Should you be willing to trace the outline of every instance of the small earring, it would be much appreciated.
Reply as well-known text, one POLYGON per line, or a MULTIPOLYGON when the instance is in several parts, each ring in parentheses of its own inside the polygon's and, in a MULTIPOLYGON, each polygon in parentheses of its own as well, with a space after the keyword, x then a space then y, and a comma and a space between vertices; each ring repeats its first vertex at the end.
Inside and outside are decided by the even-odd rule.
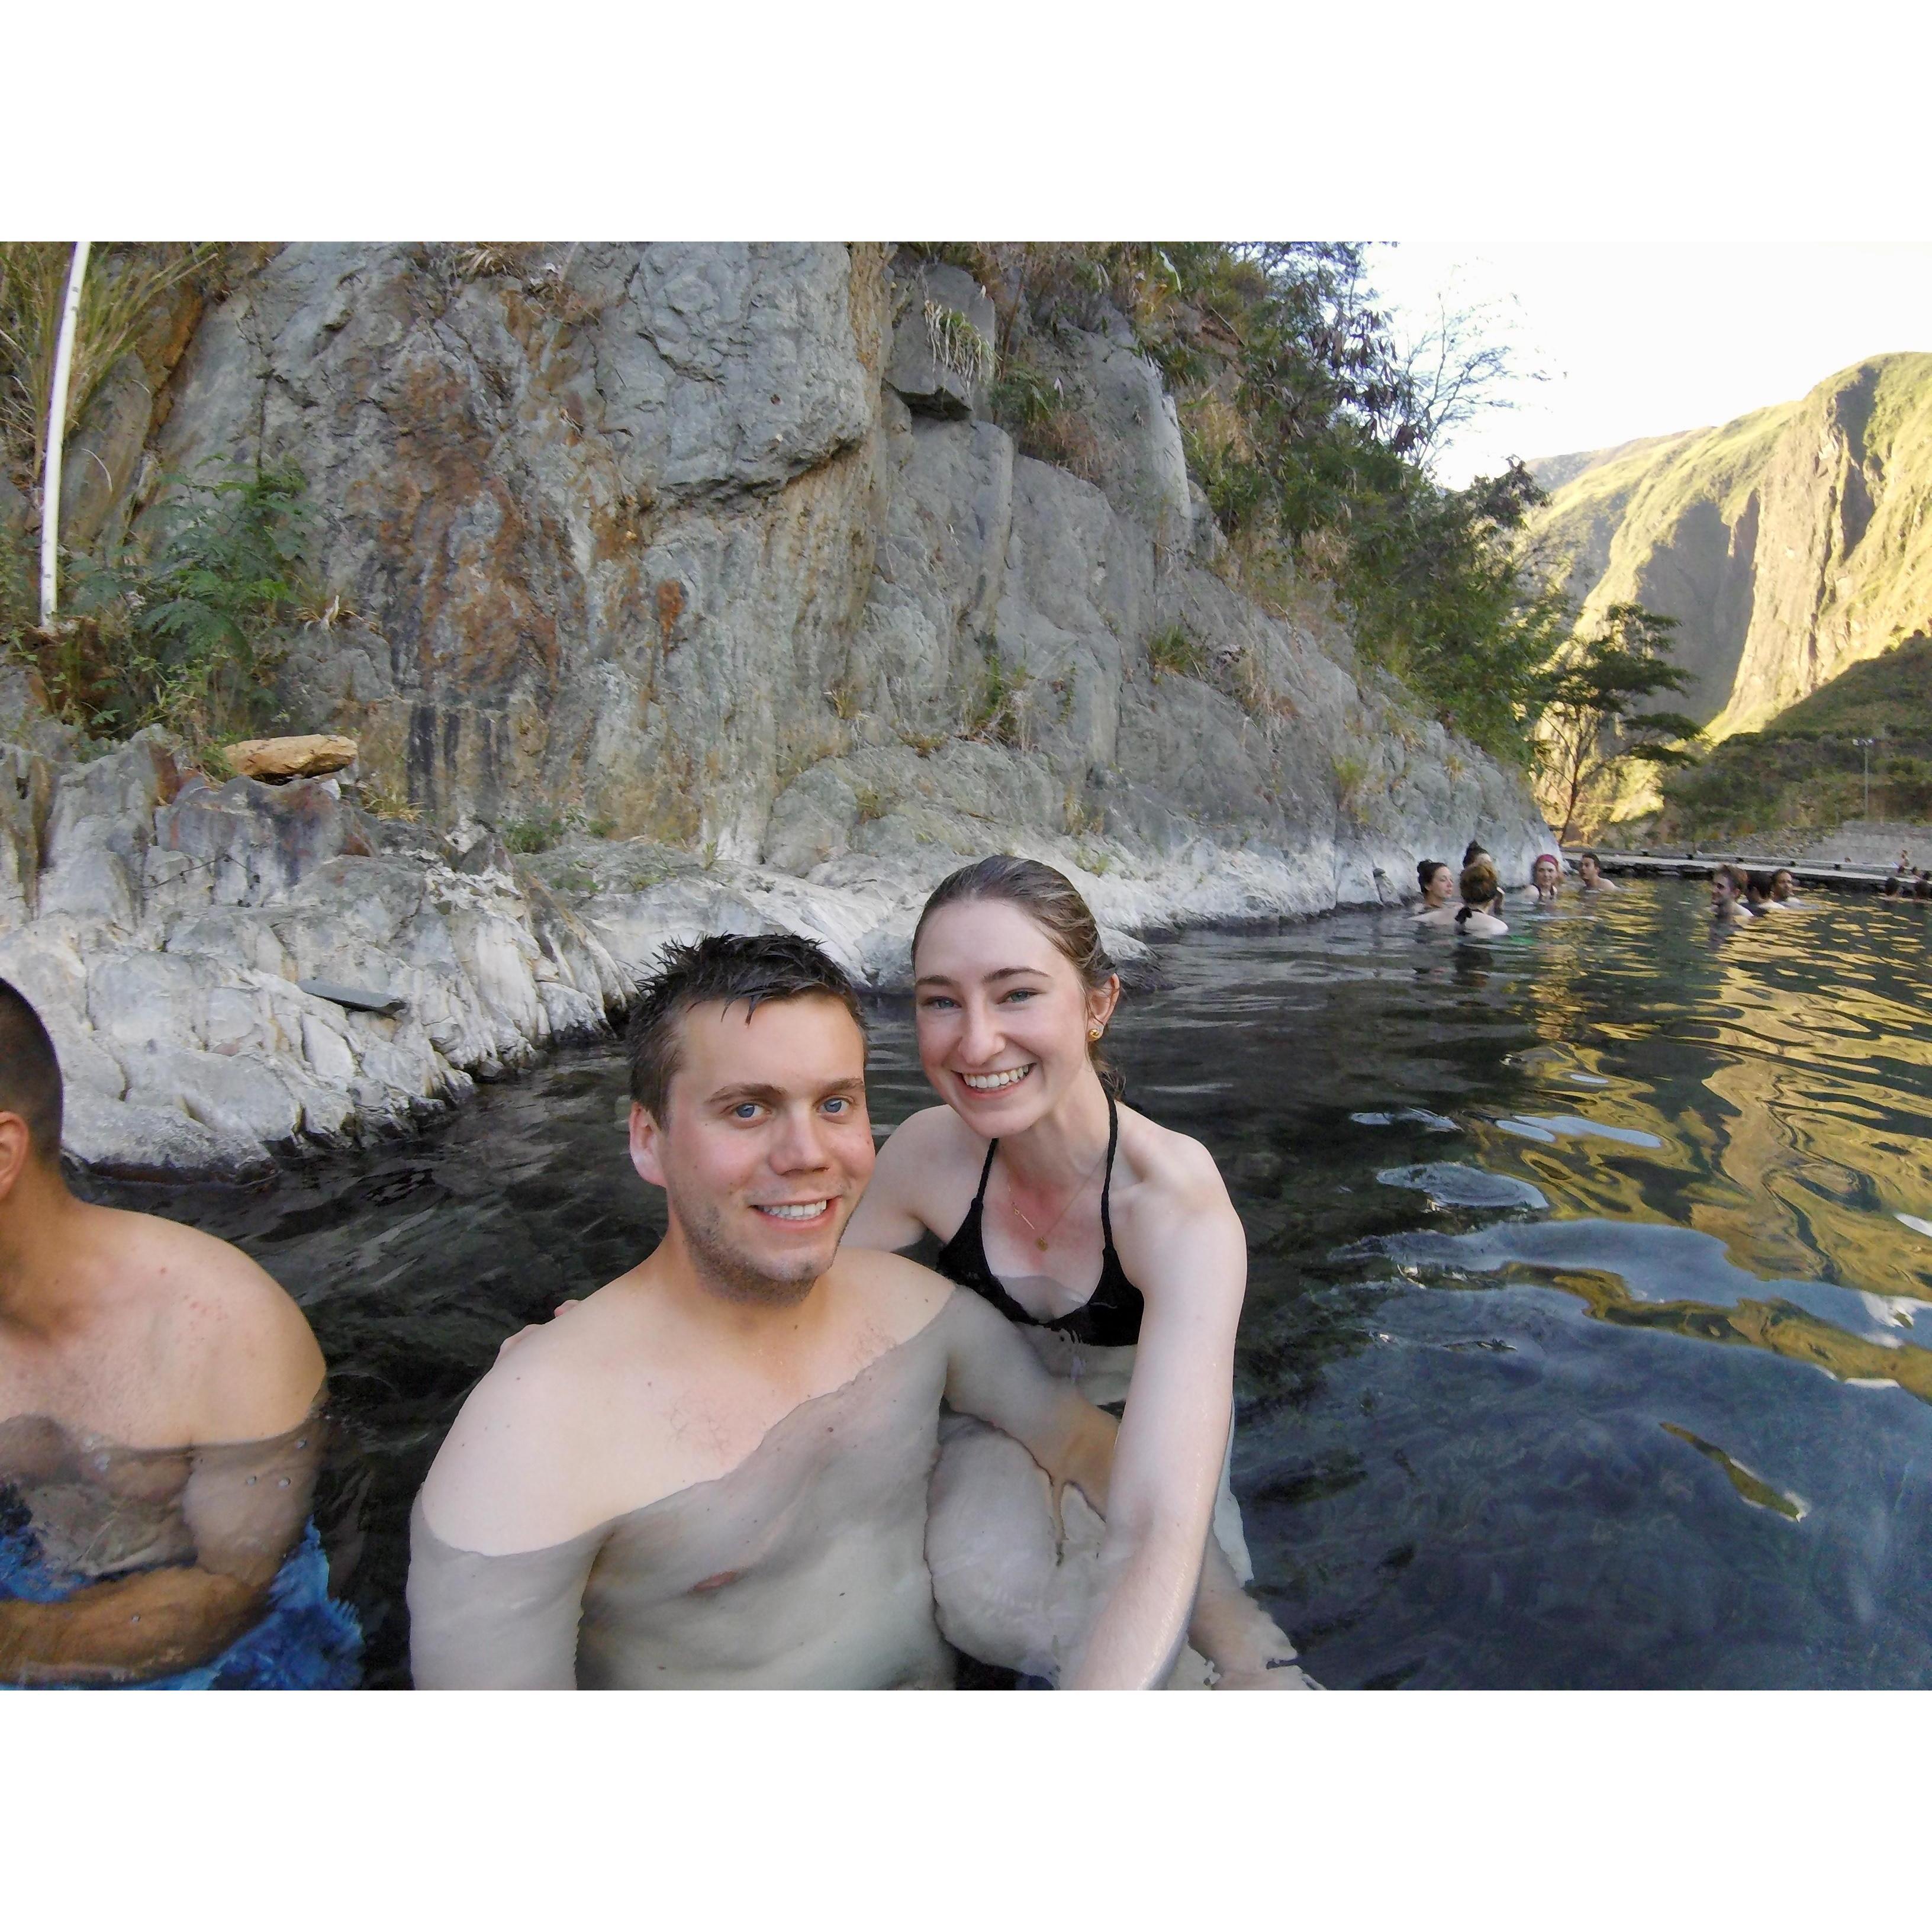
POLYGON ((1102 1036, 1104 1029, 1097 1024, 1090 1027, 1088 1036, 1090 1040, 1097 1042, 1102 1036))

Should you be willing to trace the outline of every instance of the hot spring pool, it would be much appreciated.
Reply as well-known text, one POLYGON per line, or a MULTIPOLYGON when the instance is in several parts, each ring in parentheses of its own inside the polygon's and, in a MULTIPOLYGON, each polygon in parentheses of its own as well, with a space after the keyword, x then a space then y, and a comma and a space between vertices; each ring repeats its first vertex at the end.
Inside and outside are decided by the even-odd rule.
MULTIPOLYGON (((1134 1104, 1214 1150, 1248 1228, 1252 1268, 1238 1358, 1235 1475, 1262 1596, 1329 1686, 1916 1686, 1932 1683, 1932 1022, 1924 956, 1930 908, 1822 896, 1714 940, 1701 886, 1662 881, 1540 914, 1514 907, 1510 937, 1486 944, 1416 934, 1400 913, 1346 914, 1267 934, 1194 935, 1162 950, 1166 990, 1130 997, 1110 1038, 1134 1104)), ((564 1056, 416 1143, 313 1166, 265 1192, 114 1188, 114 1200, 166 1210, 240 1243, 303 1304, 326 1354, 348 1449, 332 1478, 327 1529, 368 1634, 370 1684, 406 1683, 404 1581, 408 1504, 454 1411, 506 1332, 628 1268, 662 1231, 657 1204, 628 1165, 620 1056, 608 1046, 564 1056)), ((902 1006, 874 1022, 873 1112, 882 1128, 928 1100, 902 1006)))

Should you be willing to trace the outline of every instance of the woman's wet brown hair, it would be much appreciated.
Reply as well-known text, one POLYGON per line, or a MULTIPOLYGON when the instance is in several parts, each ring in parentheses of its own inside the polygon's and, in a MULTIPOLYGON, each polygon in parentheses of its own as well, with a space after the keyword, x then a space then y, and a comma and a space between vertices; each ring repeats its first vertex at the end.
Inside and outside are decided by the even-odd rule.
POLYGON ((1466 905, 1479 909, 1486 908, 1498 890, 1498 876, 1494 866, 1486 855, 1468 864, 1460 877, 1460 893, 1466 905))
MULTIPOLYGON (((1088 991, 1102 991, 1117 970, 1100 941, 1096 922, 1081 893, 1061 872, 1040 862, 1001 854, 982 860, 952 872, 936 886, 923 907, 913 937, 911 950, 915 962, 925 925, 934 913, 950 904, 991 900, 1010 904, 1030 917, 1072 967, 1088 991)), ((1122 1090, 1122 1078, 1100 1051, 1099 1041, 1088 1041, 1089 1056, 1105 1087, 1116 1095, 1122 1090)))

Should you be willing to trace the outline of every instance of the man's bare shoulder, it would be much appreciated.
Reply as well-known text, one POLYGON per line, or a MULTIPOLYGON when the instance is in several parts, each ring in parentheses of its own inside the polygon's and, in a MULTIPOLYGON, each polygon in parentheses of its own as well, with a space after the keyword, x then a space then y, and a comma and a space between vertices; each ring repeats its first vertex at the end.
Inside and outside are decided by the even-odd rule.
MULTIPOLYGON (((620 1382, 628 1388, 638 1352, 637 1310, 608 1287, 587 1298, 564 1317, 529 1331, 502 1352, 466 1400, 435 1460, 422 1493, 424 1517, 437 1537, 454 1546, 490 1554, 550 1546, 602 1520, 602 1426, 620 1382)), ((628 1421, 644 1421, 633 1404, 628 1421)))
POLYGON ((930 1323, 940 1312, 954 1292, 952 1285, 928 1268, 902 1256, 883 1250, 842 1249, 827 1280, 855 1306, 862 1306, 870 1324, 892 1344, 910 1339, 930 1323))
POLYGON ((298 1426, 314 1403, 324 1377, 324 1360, 306 1318, 285 1289, 251 1258, 230 1244, 165 1217, 98 1208, 92 1232, 120 1292, 130 1306, 139 1306, 156 1340, 159 1372, 180 1388, 182 1416, 196 1442, 238 1442, 270 1438, 298 1426))

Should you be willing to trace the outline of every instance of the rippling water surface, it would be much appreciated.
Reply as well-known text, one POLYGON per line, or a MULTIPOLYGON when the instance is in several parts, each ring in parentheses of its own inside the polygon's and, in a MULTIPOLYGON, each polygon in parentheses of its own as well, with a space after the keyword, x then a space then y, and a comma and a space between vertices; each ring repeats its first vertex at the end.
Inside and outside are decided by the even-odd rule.
MULTIPOLYGON (((1516 909, 1510 938, 1484 944, 1414 933, 1401 914, 1348 914, 1260 936, 1198 935, 1164 950, 1166 990, 1132 997, 1114 1034, 1132 1102, 1214 1150, 1248 1227, 1253 1262, 1240 1353, 1235 1474, 1262 1592, 1320 1680, 1339 1686, 1916 1685, 1932 1682, 1932 1012, 1928 1012, 1927 909, 1825 896, 1714 940, 1701 887, 1666 881, 1540 914, 1516 909)), ((298 1296, 315 1325, 356 1449, 338 1514, 362 1524, 352 1596, 368 1628, 371 1683, 406 1682, 403 1587, 408 1502, 455 1409, 506 1332, 629 1267, 662 1232, 662 1214, 626 1158, 622 1066, 609 1048, 571 1056, 480 1101, 433 1138, 314 1168, 259 1196, 118 1190, 241 1242, 298 1296)), ((927 1101, 904 1010, 890 1010, 874 1025, 873 1108, 882 1126, 927 1101)))

